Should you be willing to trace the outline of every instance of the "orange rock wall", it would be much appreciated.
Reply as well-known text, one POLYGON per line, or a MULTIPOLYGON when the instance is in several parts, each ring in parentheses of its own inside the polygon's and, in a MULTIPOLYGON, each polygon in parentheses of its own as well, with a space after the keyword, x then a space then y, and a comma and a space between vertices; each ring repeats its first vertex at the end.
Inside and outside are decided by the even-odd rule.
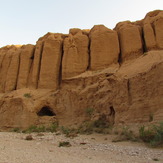
POLYGON ((74 77, 88 70, 95 71, 106 68, 113 64, 118 64, 126 61, 126 60, 135 58, 141 55, 145 52, 155 49, 163 49, 163 11, 154 11, 147 14, 143 20, 135 22, 126 21, 118 23, 114 29, 112 30, 102 25, 96 25, 91 30, 71 29, 69 35, 61 34, 48 33, 37 41, 36 45, 8 46, 0 48, 0 93, 9 92, 14 90, 23 88, 44 89, 50 89, 57 90, 61 84, 62 80, 74 77))

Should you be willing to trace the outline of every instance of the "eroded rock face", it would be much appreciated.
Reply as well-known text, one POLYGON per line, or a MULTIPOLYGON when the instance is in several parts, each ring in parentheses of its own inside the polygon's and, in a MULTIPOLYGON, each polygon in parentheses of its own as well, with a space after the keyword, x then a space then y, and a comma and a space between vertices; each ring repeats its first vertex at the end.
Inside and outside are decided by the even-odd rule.
POLYGON ((163 49, 163 29, 162 31, 163 27, 163 17, 160 18, 154 22, 154 23, 155 30, 156 38, 157 45, 159 49, 163 49))
POLYGON ((116 29, 118 33, 119 37, 121 52, 121 57, 122 61, 127 60, 125 59, 135 58, 140 55, 143 54, 143 48, 142 39, 140 31, 139 26, 131 24, 130 22, 122 22, 117 25, 116 29))
POLYGON ((13 54, 12 52, 12 57, 10 61, 10 65, 9 65, 6 79, 5 88, 5 92, 9 92, 14 90, 16 89, 18 76, 19 68, 20 60, 21 48, 17 49, 13 54))
POLYGON ((38 87, 38 82, 40 73, 41 61, 43 49, 44 41, 38 41, 36 45, 34 56, 33 66, 32 79, 32 88, 33 88, 37 89, 38 87))
POLYGON ((87 35, 83 34, 81 30, 79 29, 71 29, 70 31, 70 35, 66 38, 64 40, 64 52, 62 62, 62 77, 63 81, 64 79, 76 76, 86 71, 88 67, 89 63, 89 50, 88 48, 89 44, 89 40, 87 35))
POLYGON ((22 46, 21 50, 20 59, 20 64, 18 78, 17 85, 17 89, 26 88, 28 87, 28 81, 29 77, 28 79, 29 76, 32 64, 34 52, 35 46, 33 45, 27 44, 29 45, 26 45, 22 46))
POLYGON ((161 10, 157 10, 155 11, 149 12, 145 17, 143 21, 144 37, 145 43, 148 51, 152 49, 162 49, 163 47, 163 34, 162 30, 163 26, 163 12, 161 10))
POLYGON ((162 105, 163 107, 163 89, 162 85, 163 79, 162 73, 163 69, 163 35, 163 11, 155 11, 147 14, 143 20, 135 22, 129 22, 129 21, 118 23, 115 29, 111 30, 102 25, 94 26, 91 30, 71 29, 68 35, 49 33, 39 39, 36 45, 12 46, 7 46, 0 49, 0 127, 27 127, 32 124, 41 124, 50 123, 58 120, 61 125, 78 124, 88 120, 96 120, 103 117, 108 123, 112 124, 117 123, 148 122, 150 115, 154 115, 154 121, 158 121, 162 120, 163 114, 162 105), (87 109, 93 108, 93 114, 90 116, 87 115, 87 109))
POLYGON ((59 121, 59 125, 79 125, 84 122, 97 120, 100 118, 104 118, 108 124, 112 124, 145 123, 150 121, 150 115, 153 115, 153 122, 158 122, 162 120, 163 114, 163 108, 162 110, 163 102, 162 100, 163 96, 163 76, 161 75, 163 68, 163 51, 154 51, 146 53, 148 54, 134 60, 134 64, 132 60, 131 60, 124 64, 115 72, 111 75, 110 71, 101 71, 97 72, 92 75, 87 74, 87 75, 63 81, 61 89, 59 91, 45 90, 37 90, 21 89, 11 93, 5 94, 0 101, 0 127, 8 126, 9 127, 28 127, 32 124, 36 125, 40 124, 43 125, 49 123, 50 124, 56 120, 59 121), (24 94, 30 92, 31 97, 25 97, 24 94), (92 108, 92 115, 88 114, 88 109, 92 108))
POLYGON ((62 34, 50 34, 44 42, 43 50, 42 55, 41 65, 39 79, 38 88, 45 89, 57 89, 59 85, 59 79, 62 54, 63 53, 62 51, 63 41, 62 34))
POLYGON ((156 41, 154 31, 151 24, 147 23, 146 25, 145 23, 143 27, 144 37, 146 49, 148 51, 154 49, 156 49, 156 41))
POLYGON ((4 48, 3 48, 0 53, 0 60, 1 64, 0 75, 0 84, 1 82, 0 88, 0 92, 5 92, 14 90, 16 86, 17 82, 17 76, 19 64, 19 57, 20 47, 18 46, 9 46, 4 48))
POLYGON ((92 28, 90 32, 90 69, 93 70, 97 70, 108 67, 111 64, 116 63, 118 62, 119 52, 120 52, 119 45, 118 36, 116 31, 112 30, 109 29, 102 25, 97 25, 92 28))

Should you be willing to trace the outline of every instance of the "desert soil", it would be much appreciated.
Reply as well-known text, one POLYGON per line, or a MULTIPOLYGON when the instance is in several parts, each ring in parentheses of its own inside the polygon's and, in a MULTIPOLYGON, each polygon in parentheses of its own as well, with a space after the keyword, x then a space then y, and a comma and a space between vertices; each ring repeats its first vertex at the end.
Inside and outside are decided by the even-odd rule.
POLYGON ((141 143, 133 142, 118 142, 116 143, 111 141, 114 136, 112 135, 102 135, 98 134, 86 135, 80 135, 74 138, 67 138, 63 135, 57 135, 54 133, 41 133, 43 134, 33 133, 31 135, 34 140, 26 140, 26 136, 29 134, 7 132, 0 132, 0 163, 144 163, 163 162, 163 150, 161 149, 150 148, 145 145, 141 143), (71 146, 69 147, 58 147, 60 141, 66 141, 70 142, 71 146))

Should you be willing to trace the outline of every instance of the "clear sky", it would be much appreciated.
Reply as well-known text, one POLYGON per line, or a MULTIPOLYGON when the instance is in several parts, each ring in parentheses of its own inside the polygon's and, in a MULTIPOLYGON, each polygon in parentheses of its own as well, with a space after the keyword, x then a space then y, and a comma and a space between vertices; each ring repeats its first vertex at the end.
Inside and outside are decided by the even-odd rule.
POLYGON ((16 44, 29 44, 27 43, 35 44, 38 38, 42 36, 48 32, 58 33, 68 33, 69 29, 72 28, 91 29, 94 25, 99 24, 103 24, 109 28, 114 28, 116 24, 121 21, 129 20, 134 21, 138 20, 143 19, 147 12, 154 10, 159 9, 163 10, 163 0, 0 0, 0 47, 7 45, 16 44))

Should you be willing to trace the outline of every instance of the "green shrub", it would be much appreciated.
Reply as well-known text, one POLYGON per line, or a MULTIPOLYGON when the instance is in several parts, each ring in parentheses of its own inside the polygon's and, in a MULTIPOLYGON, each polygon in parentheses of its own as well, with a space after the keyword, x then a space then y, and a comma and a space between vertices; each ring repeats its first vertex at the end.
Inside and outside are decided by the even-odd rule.
POLYGON ((47 126, 42 125, 40 126, 35 126, 33 125, 31 126, 27 129, 22 132, 26 133, 39 132, 52 132, 52 133, 57 131, 58 127, 58 122, 54 122, 56 123, 52 123, 51 125, 47 126))
POLYGON ((70 142, 64 141, 60 142, 59 143, 59 147, 70 147, 71 146, 70 142))
POLYGON ((80 126, 78 130, 80 132, 78 133, 85 134, 92 134, 93 132, 106 134, 110 133, 110 132, 112 129, 112 124, 111 126, 107 120, 105 115, 101 115, 98 120, 92 121, 88 121, 84 123, 80 126))
POLYGON ((152 146, 154 147, 163 145, 163 122, 159 123, 161 124, 155 125, 154 125, 146 129, 145 128, 143 125, 139 130, 139 136, 142 141, 146 143, 148 143, 152 146))
POLYGON ((47 126, 46 131, 50 132, 54 133, 52 132, 56 132, 59 126, 58 122, 56 122, 52 123, 48 128, 47 126))
POLYGON ((10 131, 15 132, 19 132, 17 133, 21 132, 20 128, 14 128, 10 131))
POLYGON ((87 116, 91 117, 94 112, 94 108, 86 108, 85 113, 86 111, 87 116))
POLYGON ((25 92, 24 97, 29 98, 31 98, 32 97, 30 93, 26 93, 25 92))

